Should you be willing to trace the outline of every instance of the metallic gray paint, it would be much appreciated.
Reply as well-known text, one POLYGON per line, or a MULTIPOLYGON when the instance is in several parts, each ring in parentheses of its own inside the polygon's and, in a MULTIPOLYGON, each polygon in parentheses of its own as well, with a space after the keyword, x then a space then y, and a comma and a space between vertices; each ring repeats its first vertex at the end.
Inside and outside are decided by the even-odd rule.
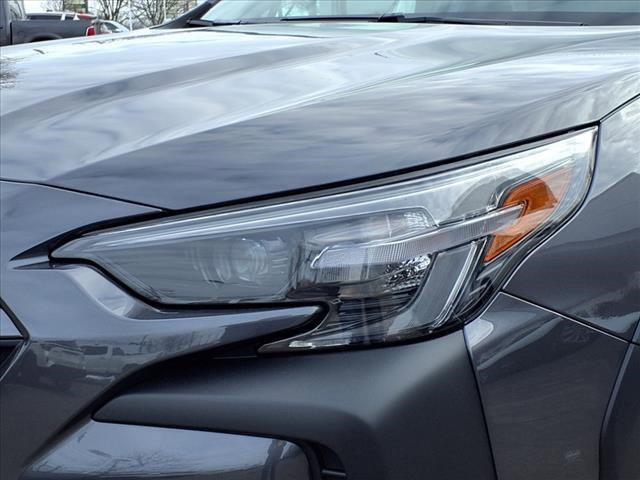
POLYGON ((309 22, 185 30, 157 30, 102 39, 65 40, 35 49, 31 46, 3 48, 0 117, 2 177, 64 186, 171 209, 189 208, 347 182, 417 168, 594 122, 639 93, 640 38, 635 27, 524 27, 309 22))
POLYGON ((6 313, 0 308, 0 340, 9 339, 17 339, 22 338, 22 335, 6 313))
POLYGON ((638 456, 638 447, 640 443, 640 346, 631 345, 628 350, 613 392, 604 424, 601 441, 601 459, 600 480, 635 480, 640 478, 640 460, 638 456))
POLYGON ((498 476, 502 480, 560 479, 573 480, 598 480, 600 434, 610 395, 627 346, 626 342, 550 311, 501 293, 483 314, 464 328, 472 359, 476 369, 498 476))
POLYGON ((89 421, 32 464, 21 478, 25 480, 78 480, 90 478, 99 478, 103 480, 139 480, 156 478, 166 480, 303 480, 310 479, 310 467, 304 452, 297 445, 281 440, 188 430, 103 423, 89 421))

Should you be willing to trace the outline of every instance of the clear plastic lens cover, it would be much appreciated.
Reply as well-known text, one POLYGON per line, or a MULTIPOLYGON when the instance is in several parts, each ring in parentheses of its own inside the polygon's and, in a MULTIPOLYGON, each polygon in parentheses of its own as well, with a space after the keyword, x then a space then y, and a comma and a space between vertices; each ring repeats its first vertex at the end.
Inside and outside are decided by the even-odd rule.
POLYGON ((428 334, 477 310, 524 253, 547 232, 561 223, 581 202, 587 190, 592 170, 595 129, 588 129, 533 148, 464 167, 413 180, 339 194, 228 212, 206 212, 97 232, 76 239, 53 252, 53 258, 91 260, 144 297, 156 302, 173 305, 288 302, 316 302, 328 305, 328 316, 311 332, 263 348, 267 350, 305 349, 389 342, 428 334))

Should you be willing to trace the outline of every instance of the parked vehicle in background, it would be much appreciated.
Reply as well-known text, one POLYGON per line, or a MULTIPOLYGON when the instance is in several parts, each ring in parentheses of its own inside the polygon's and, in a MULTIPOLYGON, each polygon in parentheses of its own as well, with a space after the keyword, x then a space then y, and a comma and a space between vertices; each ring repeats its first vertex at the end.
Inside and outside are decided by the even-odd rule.
POLYGON ((9 0, 6 2, 0 2, 0 46, 3 46, 13 44, 13 39, 12 30, 16 23, 24 21, 27 18, 23 3, 22 1, 14 0, 9 0))
POLYGON ((66 22, 68 13, 61 13, 59 19, 64 21, 56 21, 47 14, 38 14, 38 19, 29 19, 25 11, 23 0, 0 1, 0 46, 45 41, 66 38, 87 36, 96 34, 92 20, 76 18, 66 22))
POLYGON ((27 13, 27 20, 41 20, 66 21, 70 21, 79 20, 80 18, 77 13, 73 12, 52 12, 49 11, 45 12, 41 12, 27 13))
POLYGON ((97 20, 94 24, 95 30, 98 35, 104 34, 125 33, 130 31, 127 27, 115 21, 107 20, 97 20))

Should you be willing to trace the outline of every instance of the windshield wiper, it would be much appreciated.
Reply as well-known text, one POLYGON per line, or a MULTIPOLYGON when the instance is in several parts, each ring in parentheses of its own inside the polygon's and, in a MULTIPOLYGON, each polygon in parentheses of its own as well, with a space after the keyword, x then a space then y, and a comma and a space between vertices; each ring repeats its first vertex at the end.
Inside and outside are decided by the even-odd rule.
POLYGON ((285 22, 300 22, 355 21, 396 23, 422 23, 445 24, 478 25, 501 25, 542 26, 546 25, 557 26, 584 26, 589 24, 574 22, 566 22, 531 20, 499 19, 478 19, 468 18, 408 15, 402 14, 386 14, 378 16, 365 16, 361 15, 345 16, 293 16, 277 18, 268 18, 256 20, 218 21, 198 19, 192 19, 187 22, 188 27, 209 27, 239 25, 249 25, 285 22))
POLYGON ((533 26, 587 26, 587 23, 554 21, 528 20, 506 19, 481 19, 454 17, 422 16, 415 16, 400 14, 385 14, 377 18, 377 22, 419 23, 450 24, 473 25, 510 25, 533 26))
POLYGON ((191 19, 187 21, 187 25, 191 27, 213 27, 220 26, 243 25, 248 25, 264 23, 272 23, 270 22, 261 22, 240 20, 238 21, 216 21, 200 19, 191 19))
POLYGON ((351 16, 291 16, 279 18, 278 20, 284 22, 307 21, 364 21, 377 22, 380 18, 380 16, 373 16, 353 15, 351 16))
POLYGON ((187 22, 187 25, 193 27, 208 27, 238 25, 248 25, 263 24, 283 22, 307 22, 320 21, 324 22, 329 21, 364 21, 375 22, 379 21, 380 16, 298 16, 295 17, 292 16, 288 17, 274 17, 255 20, 221 21, 198 19, 192 19, 187 22))

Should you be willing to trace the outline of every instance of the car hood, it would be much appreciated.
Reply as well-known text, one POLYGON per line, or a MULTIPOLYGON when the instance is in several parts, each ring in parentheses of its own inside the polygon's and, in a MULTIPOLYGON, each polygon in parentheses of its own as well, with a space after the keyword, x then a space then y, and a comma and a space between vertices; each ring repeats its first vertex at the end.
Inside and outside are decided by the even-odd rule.
POLYGON ((594 122, 639 93, 639 37, 635 28, 463 26, 451 25, 377 24, 361 22, 281 24, 183 30, 157 30, 137 34, 65 40, 3 49, 0 84, 1 178, 53 185, 169 209, 181 209, 218 204, 375 178, 493 149, 594 122))

